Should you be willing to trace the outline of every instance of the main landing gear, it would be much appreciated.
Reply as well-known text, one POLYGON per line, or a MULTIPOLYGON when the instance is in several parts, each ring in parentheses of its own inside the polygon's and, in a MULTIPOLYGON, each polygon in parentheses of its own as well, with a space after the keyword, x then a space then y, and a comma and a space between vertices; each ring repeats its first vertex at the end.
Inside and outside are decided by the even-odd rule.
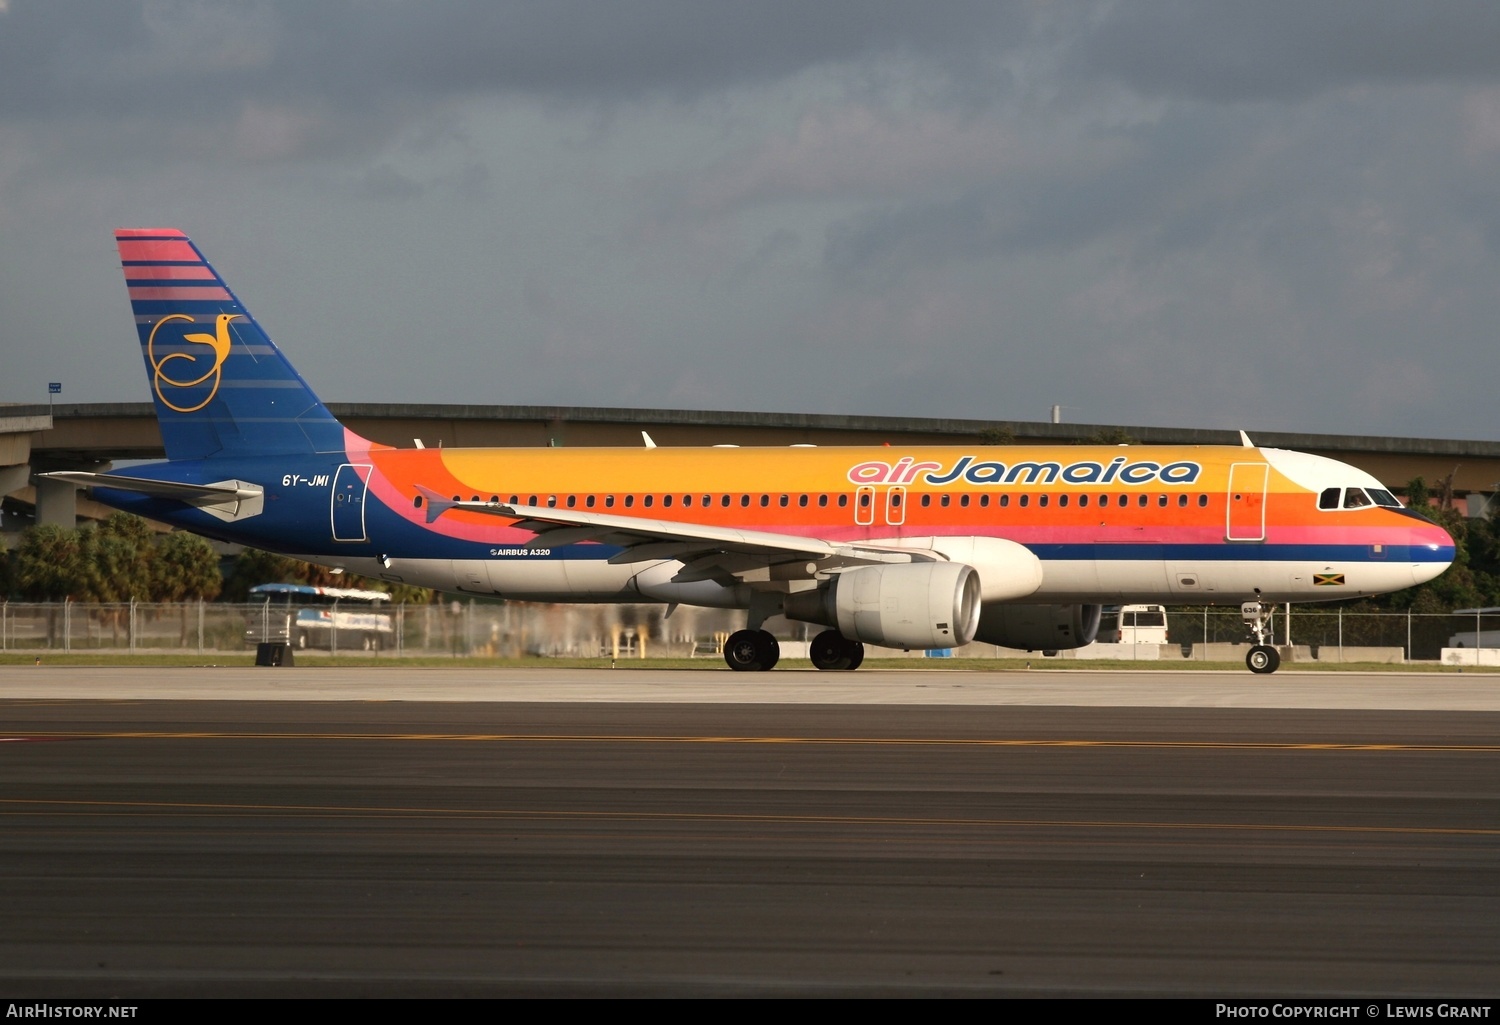
MULTIPOLYGON (((778 663, 780 653, 779 644, 774 636, 763 630, 746 629, 732 633, 723 646, 725 661, 734 671, 768 671, 778 663)), ((810 658, 818 670, 849 671, 858 668, 864 658, 864 644, 848 640, 835 630, 826 630, 815 637, 810 645, 810 658)))
POLYGON ((864 658, 864 647, 861 642, 848 640, 835 630, 826 630, 815 637, 811 643, 809 653, 814 666, 819 670, 840 671, 849 671, 858 668, 864 658))
POLYGON ((1252 673, 1261 674, 1274 673, 1279 667, 1281 659, 1279 652, 1274 646, 1265 643, 1274 606, 1269 606, 1257 601, 1243 603, 1241 608, 1242 618, 1249 628, 1255 642, 1246 655, 1246 664, 1252 673))
POLYGON ((725 643, 723 651, 726 662, 731 669, 737 671, 767 671, 773 668, 779 659, 779 644, 774 636, 767 631, 746 629, 732 633, 725 643))

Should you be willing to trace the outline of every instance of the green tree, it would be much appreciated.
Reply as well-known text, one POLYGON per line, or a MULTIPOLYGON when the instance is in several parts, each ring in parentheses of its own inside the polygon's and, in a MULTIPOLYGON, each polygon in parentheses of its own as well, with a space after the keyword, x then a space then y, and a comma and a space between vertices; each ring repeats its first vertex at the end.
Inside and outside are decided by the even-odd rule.
POLYGON ((156 551, 154 533, 142 518, 125 513, 115 513, 96 528, 80 532, 83 554, 88 570, 87 600, 110 602, 146 601, 152 598, 152 561, 156 551))
POLYGON ((66 530, 55 525, 45 524, 31 527, 23 532, 21 543, 12 560, 14 585, 23 598, 36 601, 53 601, 81 597, 87 592, 89 572, 84 561, 83 545, 78 530, 66 530))
POLYGON ((153 600, 176 602, 200 599, 211 600, 218 596, 224 586, 217 554, 205 538, 186 532, 174 532, 162 539, 157 546, 153 562, 151 591, 153 600))

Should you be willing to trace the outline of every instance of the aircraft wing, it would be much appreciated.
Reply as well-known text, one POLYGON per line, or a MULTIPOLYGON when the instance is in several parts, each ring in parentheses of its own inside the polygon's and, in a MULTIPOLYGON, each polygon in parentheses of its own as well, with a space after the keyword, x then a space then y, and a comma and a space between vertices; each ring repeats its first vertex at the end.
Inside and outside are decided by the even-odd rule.
POLYGON ((537 533, 524 547, 539 548, 589 541, 617 546, 624 549, 609 561, 623 563, 662 559, 695 560, 680 579, 704 578, 792 560, 835 560, 839 563, 904 562, 943 558, 932 552, 903 548, 841 544, 801 536, 660 519, 631 517, 581 510, 497 502, 454 501, 418 485, 424 500, 429 524, 452 508, 517 520, 517 526, 537 533))

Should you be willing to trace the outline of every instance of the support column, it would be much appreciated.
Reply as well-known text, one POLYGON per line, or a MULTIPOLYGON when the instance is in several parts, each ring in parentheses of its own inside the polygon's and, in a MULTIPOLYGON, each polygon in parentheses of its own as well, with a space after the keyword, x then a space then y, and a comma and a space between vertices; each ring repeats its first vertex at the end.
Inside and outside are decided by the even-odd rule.
POLYGON ((47 524, 56 525, 70 530, 77 528, 77 486, 68 482, 48 479, 39 479, 35 481, 36 493, 36 520, 39 525, 47 524))

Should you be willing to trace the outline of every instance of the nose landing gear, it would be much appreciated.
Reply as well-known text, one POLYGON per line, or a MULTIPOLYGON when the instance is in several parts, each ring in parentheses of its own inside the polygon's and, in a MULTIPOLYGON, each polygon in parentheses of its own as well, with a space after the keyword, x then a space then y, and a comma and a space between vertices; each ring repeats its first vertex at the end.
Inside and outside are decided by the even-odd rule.
POLYGON ((1247 667, 1253 674, 1273 674, 1279 667, 1281 659, 1279 651, 1266 641, 1274 605, 1266 605, 1259 601, 1244 602, 1241 607, 1242 619, 1247 625, 1255 641, 1245 659, 1247 667))

